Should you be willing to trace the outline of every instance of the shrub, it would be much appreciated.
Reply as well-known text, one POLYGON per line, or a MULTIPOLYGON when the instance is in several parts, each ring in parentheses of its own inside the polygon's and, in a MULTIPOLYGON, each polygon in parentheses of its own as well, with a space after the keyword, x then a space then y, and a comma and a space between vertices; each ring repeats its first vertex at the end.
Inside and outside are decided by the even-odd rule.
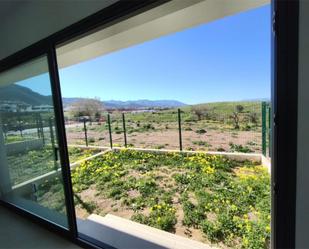
POLYGON ((253 152, 248 146, 238 145, 231 142, 229 145, 230 145, 230 149, 232 152, 236 152, 249 153, 253 152))
POLYGON ((172 231, 174 228, 174 226, 177 222, 176 214, 176 210, 170 205, 165 203, 160 203, 162 204, 157 204, 151 207, 150 210, 150 214, 147 216, 139 213, 132 216, 131 219, 138 222, 167 231, 172 231))
POLYGON ((211 241, 215 241, 217 242, 223 239, 223 235, 221 226, 220 226, 221 224, 215 221, 216 222, 207 221, 209 220, 204 220, 201 224, 202 231, 206 234, 207 234, 207 236, 211 241))
POLYGON ((145 126, 143 127, 148 130, 149 129, 150 129, 154 130, 155 128, 153 125, 149 124, 148 124, 145 126))
POLYGON ((136 184, 136 188, 143 196, 147 196, 153 193, 156 189, 157 185, 154 179, 150 178, 141 178, 143 179, 139 179, 136 184))
POLYGON ((161 204, 155 205, 150 209, 150 213, 148 218, 149 220, 148 222, 150 226, 156 227, 163 230, 168 231, 172 231, 174 227, 174 226, 177 222, 176 215, 176 210, 172 206, 168 204, 163 203, 161 204))
POLYGON ((204 129, 199 129, 195 131, 197 134, 204 134, 208 132, 204 129))
POLYGON ((192 143, 196 145, 210 147, 212 146, 205 141, 193 141, 192 143))
POLYGON ((93 137, 89 137, 88 140, 89 143, 94 143, 95 142, 95 138, 93 137))
POLYGON ((251 125, 247 124, 241 129, 245 131, 250 131, 252 129, 251 125))
POLYGON ((165 147, 165 145, 157 145, 153 147, 156 149, 164 149, 165 147))
POLYGON ((225 152, 226 150, 224 148, 220 147, 216 149, 218 150, 217 151, 221 152, 225 152))
POLYGON ((204 216, 205 210, 200 206, 197 207, 190 202, 191 201, 187 201, 183 203, 183 207, 184 215, 183 224, 189 226, 193 226, 194 228, 198 228, 199 224, 205 219, 205 214, 204 216))

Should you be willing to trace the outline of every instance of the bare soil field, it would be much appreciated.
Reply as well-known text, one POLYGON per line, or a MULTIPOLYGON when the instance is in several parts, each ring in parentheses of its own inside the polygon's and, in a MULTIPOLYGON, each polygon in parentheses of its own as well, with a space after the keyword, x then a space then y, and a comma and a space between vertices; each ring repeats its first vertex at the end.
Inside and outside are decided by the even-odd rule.
MULTIPOLYGON (((261 153, 261 145, 262 141, 261 136, 261 131, 255 130, 246 131, 223 128, 219 124, 217 129, 211 128, 203 128, 198 124, 190 126, 190 130, 186 129, 182 129, 182 141, 183 149, 188 150, 229 151, 233 151, 257 153, 261 153), (232 145, 242 146, 239 150, 232 145)), ((162 129, 162 125, 143 131, 135 131, 127 133, 127 144, 131 147, 158 149, 179 149, 179 130, 175 128, 162 129)), ((99 130, 104 126, 93 123, 90 127, 90 124, 87 129, 88 145, 110 146, 109 130, 105 129, 99 130)), ((85 134, 82 125, 77 123, 75 127, 70 126, 70 127, 66 129, 67 133, 68 144, 85 144, 85 134)), ((112 136, 113 146, 118 147, 124 146, 124 135, 122 130, 112 131, 112 136)))

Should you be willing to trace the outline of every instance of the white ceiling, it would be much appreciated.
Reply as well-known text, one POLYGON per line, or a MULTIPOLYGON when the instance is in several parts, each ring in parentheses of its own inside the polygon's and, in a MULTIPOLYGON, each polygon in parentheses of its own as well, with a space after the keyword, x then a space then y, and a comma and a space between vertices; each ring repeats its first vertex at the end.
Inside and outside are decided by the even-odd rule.
POLYGON ((11 0, 0 0, 0 60, 60 30, 118 1, 119 0, 60 0, 25 0, 21 1, 11 0))
POLYGON ((97 57, 121 49, 166 35, 209 22, 255 8, 259 7, 266 4, 269 4, 269 0, 179 0, 175 0, 162 5, 106 28, 67 44, 57 49, 58 63, 60 68, 68 66, 97 57))
MULTIPOLYGON (((269 3, 269 0, 175 0, 130 18, 65 45, 57 49, 57 54, 58 64, 60 68, 68 66, 103 55, 108 53, 153 39, 161 36, 215 20, 244 11, 258 7, 269 3)), ((68 8, 68 0, 59 5, 55 2, 46 4, 46 2, 38 3, 20 7, 20 11, 12 10, 12 5, 7 4, 6 8, 11 11, 16 11, 15 16, 11 14, 6 16, 6 21, 10 20, 9 29, 3 29, 4 24, 0 22, 0 32, 1 36, 0 43, 0 56, 8 55, 15 51, 19 50, 28 43, 28 45, 51 34, 59 29, 64 28, 66 24, 69 24, 79 16, 84 16, 86 12, 89 13, 90 9, 83 11, 79 10, 83 5, 81 1, 78 9, 74 12, 71 5, 71 13, 67 15, 64 14, 65 8, 68 8), (22 15, 16 17, 16 12, 22 15), (52 10, 47 10, 48 5, 52 10), (3 36, 3 31, 8 34, 3 36), (4 46, 8 50, 2 50, 4 46), (64 7, 60 10, 56 8, 64 7)), ((34 70, 11 70, 1 75, 0 80, 0 85, 2 85, 28 78, 47 71, 44 67, 34 70)), ((92 5, 92 11, 97 10, 98 5, 92 5)), ((113 0, 108 0, 110 4, 113 0)))

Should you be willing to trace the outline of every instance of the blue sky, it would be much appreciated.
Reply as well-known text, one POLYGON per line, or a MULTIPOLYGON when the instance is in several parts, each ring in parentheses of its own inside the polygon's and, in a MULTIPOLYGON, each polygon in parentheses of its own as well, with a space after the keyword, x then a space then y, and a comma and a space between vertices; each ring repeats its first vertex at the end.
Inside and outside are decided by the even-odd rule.
MULTIPOLYGON (((60 78, 63 97, 98 97, 102 100, 126 100, 149 99, 153 100, 172 99, 181 101, 190 104, 219 101, 242 100, 261 98, 270 98, 270 5, 262 7, 192 28, 111 53, 107 55, 60 70, 60 78)), ((31 84, 33 90, 46 94, 49 94, 37 84, 31 84)), ((31 80, 38 82, 40 77, 31 80)))

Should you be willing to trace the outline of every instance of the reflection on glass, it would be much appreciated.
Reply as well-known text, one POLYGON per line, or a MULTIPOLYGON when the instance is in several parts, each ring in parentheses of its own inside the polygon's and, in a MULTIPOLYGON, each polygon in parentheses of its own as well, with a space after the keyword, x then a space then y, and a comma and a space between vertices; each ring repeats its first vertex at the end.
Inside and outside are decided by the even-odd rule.
POLYGON ((47 58, 43 57, 0 74, 0 158, 1 162, 0 169, 0 194, 2 199, 29 211, 64 227, 68 227, 66 214, 65 201, 59 155, 58 154, 58 146, 55 123, 54 110, 48 69, 47 58))

